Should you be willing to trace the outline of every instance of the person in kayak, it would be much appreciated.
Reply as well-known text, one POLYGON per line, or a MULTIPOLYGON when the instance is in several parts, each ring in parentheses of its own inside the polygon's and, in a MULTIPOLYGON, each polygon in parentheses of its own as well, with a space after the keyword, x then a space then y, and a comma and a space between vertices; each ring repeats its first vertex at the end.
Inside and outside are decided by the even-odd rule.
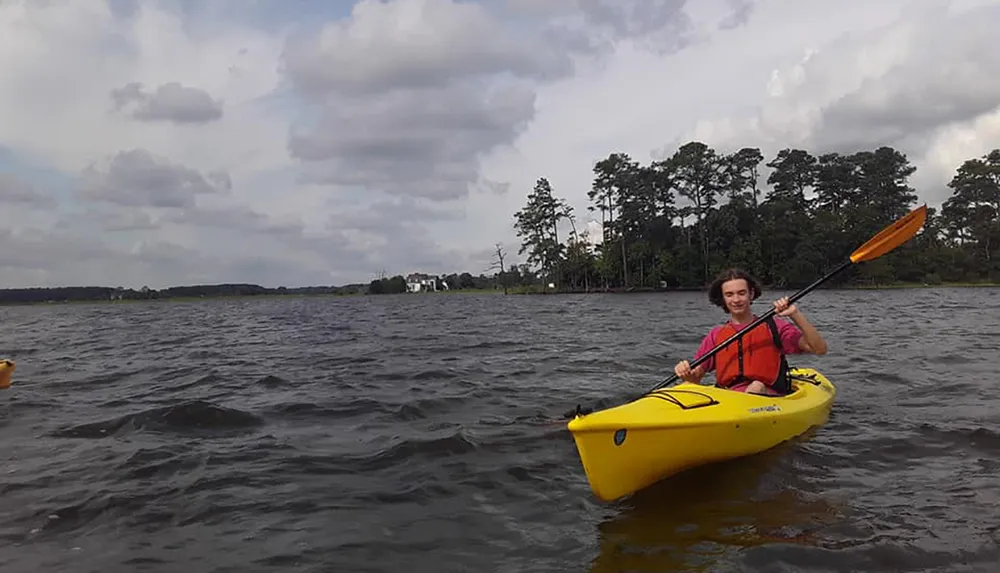
MULTIPOLYGON (((822 355, 827 352, 826 342, 797 306, 790 305, 787 296, 773 302, 777 316, 791 320, 781 320, 771 317, 737 340, 730 343, 693 370, 687 360, 679 361, 675 367, 676 375, 687 382, 699 383, 705 374, 715 370, 716 386, 742 392, 769 395, 784 395, 792 390, 787 375, 788 366, 786 356, 792 354, 809 353, 822 355)), ((762 290, 758 281, 743 269, 729 269, 721 274, 709 287, 709 300, 730 315, 728 322, 713 328, 704 338, 694 357, 694 361, 759 317, 751 312, 751 303, 762 295, 762 290)))

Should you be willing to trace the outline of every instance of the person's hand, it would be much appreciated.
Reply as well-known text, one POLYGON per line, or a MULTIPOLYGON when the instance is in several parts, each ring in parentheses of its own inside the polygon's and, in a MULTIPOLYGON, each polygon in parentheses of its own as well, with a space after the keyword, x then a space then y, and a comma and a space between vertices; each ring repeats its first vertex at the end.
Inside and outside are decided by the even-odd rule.
POLYGON ((789 304, 788 297, 782 297, 773 303, 777 316, 788 317, 798 312, 797 306, 789 304))
POLYGON ((684 380, 689 381, 693 374, 693 372, 688 361, 684 360, 678 362, 676 366, 674 371, 677 376, 684 380))

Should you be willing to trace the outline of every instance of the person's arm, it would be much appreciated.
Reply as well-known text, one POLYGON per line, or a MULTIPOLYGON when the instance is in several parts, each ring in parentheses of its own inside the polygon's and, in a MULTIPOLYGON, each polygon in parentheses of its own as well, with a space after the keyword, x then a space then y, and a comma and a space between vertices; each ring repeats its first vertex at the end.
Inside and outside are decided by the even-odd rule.
POLYGON ((789 317, 801 331, 803 334, 799 341, 799 347, 805 352, 810 352, 817 355, 822 355, 826 353, 828 349, 825 341, 816 328, 809 321, 801 310, 796 309, 789 317))
POLYGON ((821 355, 827 353, 827 346, 825 341, 816 329, 799 309, 794 305, 790 305, 787 297, 783 297, 774 302, 774 307, 778 315, 784 317, 791 319, 801 332, 801 336, 798 341, 798 346, 801 351, 821 355))

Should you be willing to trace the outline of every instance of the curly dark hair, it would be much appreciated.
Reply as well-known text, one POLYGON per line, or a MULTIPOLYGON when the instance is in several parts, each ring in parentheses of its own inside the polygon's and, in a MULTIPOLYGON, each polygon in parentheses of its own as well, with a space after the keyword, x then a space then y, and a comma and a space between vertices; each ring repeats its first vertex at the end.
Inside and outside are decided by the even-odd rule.
POLYGON ((731 280, 742 279, 746 281, 751 292, 750 296, 751 300, 755 300, 761 296, 762 292, 762 288, 759 282, 747 272, 738 268, 731 268, 721 272, 709 287, 708 296, 711 303, 719 307, 724 311, 728 312, 722 292, 722 285, 726 282, 731 280))

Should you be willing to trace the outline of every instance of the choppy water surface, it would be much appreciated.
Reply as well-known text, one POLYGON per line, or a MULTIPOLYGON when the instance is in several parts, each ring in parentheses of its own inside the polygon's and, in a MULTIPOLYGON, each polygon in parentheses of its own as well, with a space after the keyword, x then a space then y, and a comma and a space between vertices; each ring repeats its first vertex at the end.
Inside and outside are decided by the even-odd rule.
POLYGON ((926 290, 813 292, 799 303, 828 339, 831 354, 797 359, 796 364, 821 367, 841 391, 829 423, 808 437, 759 456, 683 474, 619 503, 603 504, 593 499, 561 414, 577 403, 625 400, 667 376, 678 359, 689 357, 708 328, 723 317, 700 293, 522 297, 464 295, 286 299, 13 307, 0 309, 0 354, 19 361, 13 389, 0 394, 0 540, 0 572, 55 571, 505 571, 994 571, 1000 559, 1000 378, 995 365, 1000 339, 1000 289, 940 289, 926 290))

